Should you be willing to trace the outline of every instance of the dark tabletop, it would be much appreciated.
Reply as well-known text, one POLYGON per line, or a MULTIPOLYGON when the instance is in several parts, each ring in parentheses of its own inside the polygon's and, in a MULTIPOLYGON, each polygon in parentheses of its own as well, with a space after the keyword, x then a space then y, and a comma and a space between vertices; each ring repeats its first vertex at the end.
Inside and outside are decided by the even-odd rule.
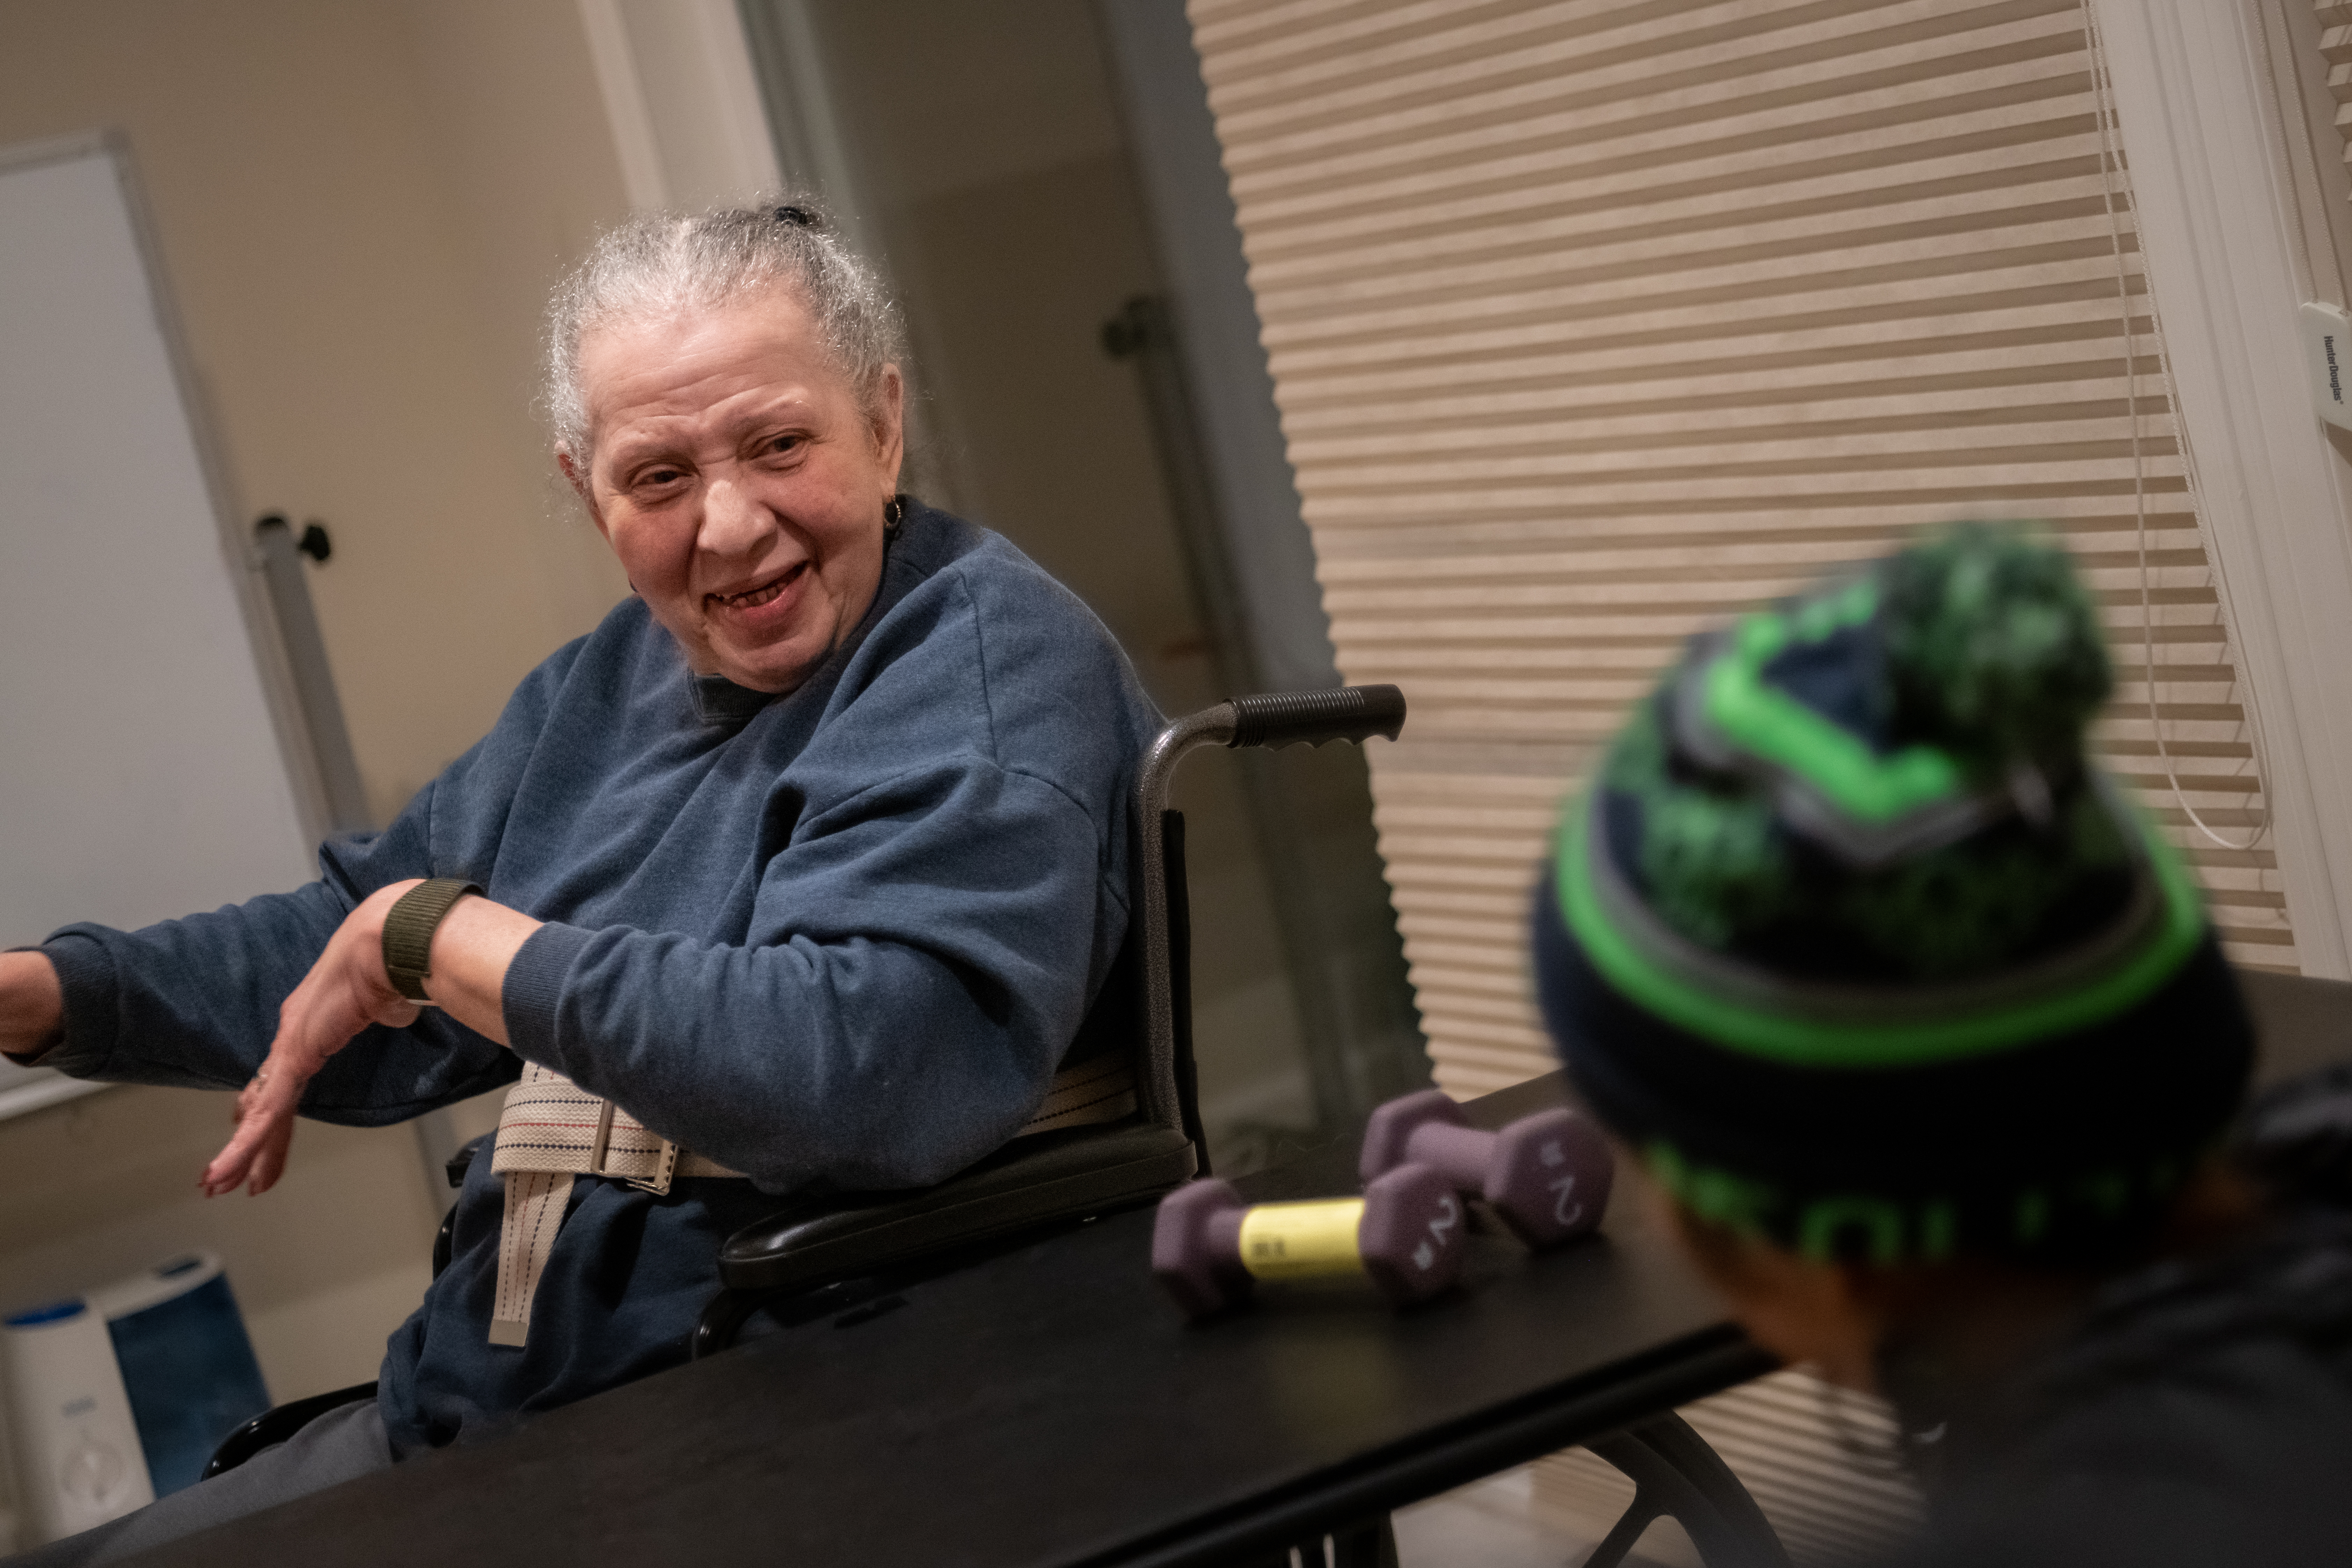
MULTIPOLYGON (((1601 1236, 1536 1258, 1502 1236, 1474 1237, 1465 1289, 1402 1314, 1354 1287, 1266 1288, 1252 1309, 1187 1327, 1148 1275, 1150 1210, 1119 1214, 533 1420, 494 1440, 442 1451, 142 1556, 152 1564, 331 1561, 351 1564, 746 1563, 1017 1565, 1201 1562, 1333 1527, 1523 1461, 1757 1375, 1772 1364, 1733 1330, 1631 1193, 1621 1189, 1601 1236)), ((2265 1029, 2265 1078, 2352 1054, 2352 985, 2253 976, 2248 991, 2265 1029)), ((1352 1191, 1352 1144, 1325 1148, 1239 1184, 1255 1200, 1352 1191)), ((1473 1119, 1491 1126, 1565 1097, 1555 1076, 1474 1101, 1473 1119)))

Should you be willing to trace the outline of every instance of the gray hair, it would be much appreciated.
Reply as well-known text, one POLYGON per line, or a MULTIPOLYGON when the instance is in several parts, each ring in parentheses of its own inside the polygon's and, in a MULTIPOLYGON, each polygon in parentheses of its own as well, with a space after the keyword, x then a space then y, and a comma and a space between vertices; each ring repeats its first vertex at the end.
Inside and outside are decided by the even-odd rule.
POLYGON ((548 314, 546 405, 558 447, 583 462, 592 451, 590 416, 579 371, 579 349, 587 335, 613 322, 656 320, 687 310, 725 307, 782 286, 793 289, 853 388, 863 413, 879 426, 887 368, 906 362, 903 320, 871 265, 849 247, 820 205, 807 195, 788 195, 751 206, 713 209, 698 215, 640 215, 602 235, 587 257, 556 287, 548 314))

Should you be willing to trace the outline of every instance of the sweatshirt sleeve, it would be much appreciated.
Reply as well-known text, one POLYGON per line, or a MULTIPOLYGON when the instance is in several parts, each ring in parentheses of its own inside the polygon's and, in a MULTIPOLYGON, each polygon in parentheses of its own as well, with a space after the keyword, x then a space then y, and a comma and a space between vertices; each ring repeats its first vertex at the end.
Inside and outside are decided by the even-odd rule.
POLYGON ((800 1187, 898 1188, 940 1181, 1003 1142, 1033 1113, 1108 962, 1125 917, 1103 922, 1099 831, 1087 811, 1058 785, 969 752, 895 774, 803 823, 762 871, 751 942, 737 947, 625 928, 542 927, 523 947, 508 973, 502 1005, 515 1050, 625 1106, 650 1127, 781 1192, 800 1187))
MULTIPOLYGON (((65 999, 65 1038, 39 1062, 80 1079, 217 1089, 239 1088, 257 1070, 275 1036, 279 1005, 307 973, 344 918, 368 893, 393 881, 431 874, 428 833, 436 785, 426 787, 385 832, 331 840, 320 850, 321 878, 297 889, 126 932, 93 924, 70 925, 51 935, 43 948, 57 968, 65 999)), ((370 1027, 331 1060, 306 1089, 301 1112, 316 1119, 358 1125, 391 1123, 496 1087, 517 1075, 520 1065, 500 1047, 434 1010, 408 1028, 370 1027)))
MULTIPOLYGON (((520 684, 492 731, 415 796, 385 831, 330 839, 320 850, 320 878, 299 889, 128 932, 91 924, 68 925, 43 944, 58 970, 65 997, 65 1039, 39 1063, 81 1079, 209 1089, 240 1088, 260 1066, 276 1034, 278 1010, 352 910, 376 889, 409 878, 460 874, 487 883, 513 793, 515 771, 546 724, 557 694, 588 639, 579 639, 551 657, 520 684)), ((369 1127, 402 1121, 512 1081, 521 1066, 510 1052, 430 1008, 407 1028, 371 1027, 349 1043, 307 1086, 301 1113, 316 1119, 369 1127)))

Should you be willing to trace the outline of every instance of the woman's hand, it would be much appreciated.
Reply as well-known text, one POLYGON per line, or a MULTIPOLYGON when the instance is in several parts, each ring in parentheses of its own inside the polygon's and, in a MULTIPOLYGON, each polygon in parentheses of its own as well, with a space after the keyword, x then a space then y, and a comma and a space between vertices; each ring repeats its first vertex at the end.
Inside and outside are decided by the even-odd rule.
POLYGON ((29 952, 0 953, 0 1054, 27 1058, 38 1056, 56 1044, 63 1027, 62 989, 52 963, 43 952, 29 952))
MULTIPOLYGON (((244 1184, 255 1195, 266 1191, 282 1175, 303 1090, 327 1060, 371 1023, 402 1026, 414 1022, 422 1009, 394 989, 383 963, 383 924, 391 906, 419 882, 414 879, 393 884, 370 896, 347 917, 305 978, 281 1005, 278 1031, 261 1069, 239 1094, 235 1112, 236 1133, 199 1178, 206 1195, 221 1195, 244 1184)), ((541 922, 478 895, 467 895, 449 909, 433 934, 425 990, 454 1019, 503 1046, 506 1042, 502 1006, 504 975, 517 951, 541 922)))
POLYGON ((280 1005, 278 1030, 261 1068, 238 1096, 233 1114, 236 1134, 199 1177, 207 1196, 219 1196, 245 1184, 256 1196, 275 1184, 284 1170, 299 1106, 309 1080, 361 1030, 376 1022, 400 1027, 415 1021, 422 1008, 395 991, 382 962, 382 933, 385 913, 418 879, 391 884, 368 897, 347 916, 301 983, 280 1005))

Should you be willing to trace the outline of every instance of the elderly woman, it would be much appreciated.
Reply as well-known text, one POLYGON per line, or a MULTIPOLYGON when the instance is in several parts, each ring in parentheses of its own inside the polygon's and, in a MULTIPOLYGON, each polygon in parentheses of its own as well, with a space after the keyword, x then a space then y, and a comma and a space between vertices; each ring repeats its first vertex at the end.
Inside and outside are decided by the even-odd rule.
POLYGON ((495 728, 375 836, 326 845, 316 883, 132 933, 79 924, 0 963, 0 1050, 88 1079, 242 1089, 235 1138, 202 1175, 207 1192, 265 1191, 284 1169, 295 1114, 373 1126, 514 1082, 495 1157, 473 1162, 458 1205, 451 1262, 389 1343, 376 1401, 318 1421, 285 1447, 72 1543, 59 1562, 127 1551, 456 1439, 488 1420, 562 1405, 681 1361, 723 1238, 789 1192, 936 1183, 1007 1141, 1035 1114, 1120 945, 1126 923, 1127 784, 1158 720, 1113 638, 1084 605, 1001 538, 898 496, 904 388, 895 309, 809 202, 640 220, 607 236, 555 295, 548 341, 556 461, 627 572, 635 595, 526 679, 495 728), (601 1096, 617 1105, 603 1163, 636 1180, 583 1174, 601 1096))
POLYGON ((1548 1018, 1580 1091, 1658 1178, 1683 1242, 1757 1342, 1835 1383, 1891 1399, 1911 1440, 1902 1453, 1927 1486, 1928 1528, 1907 1561, 1957 1564, 2341 1563, 2352 1530, 2352 1237, 2346 1081, 2303 1086, 2265 1121, 2302 1154, 2222 1158, 2219 1146, 2246 1092, 2252 1029, 2187 869, 2084 754, 2084 735, 2111 681, 2095 611, 2062 552, 1988 530, 1962 530, 1701 641, 1625 728, 1586 798, 1568 810, 1536 910, 1537 973, 1548 1018))

